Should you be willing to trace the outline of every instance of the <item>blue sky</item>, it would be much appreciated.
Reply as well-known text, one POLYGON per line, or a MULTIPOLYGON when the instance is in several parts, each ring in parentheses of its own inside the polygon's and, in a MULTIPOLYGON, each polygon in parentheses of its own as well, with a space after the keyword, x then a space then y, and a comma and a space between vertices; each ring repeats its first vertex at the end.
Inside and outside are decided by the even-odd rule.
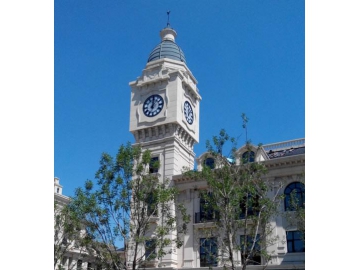
POLYGON ((135 80, 145 67, 150 52, 160 42, 159 31, 166 26, 167 18, 166 11, 170 10, 170 24, 177 32, 176 42, 184 52, 188 66, 197 80, 202 100, 200 106, 200 143, 193 148, 198 157, 205 149, 205 141, 218 133, 222 127, 231 135, 239 138, 239 147, 245 139, 240 116, 244 112, 249 117, 248 136, 254 144, 277 142, 305 137, 305 2, 300 0, 248 1, 229 0, 225 1, 77 1, 61 0, 54 2, 54 176, 60 177, 60 182, 64 187, 63 194, 72 196, 75 188, 83 185, 85 179, 93 179, 102 152, 115 154, 120 144, 134 141, 129 129, 130 95, 129 82, 135 80))
MULTIPOLYGON (((128 129, 130 90, 128 82, 134 80, 145 66, 148 55, 160 40, 158 33, 166 24, 166 11, 171 9, 171 24, 178 33, 177 42, 185 52, 188 65, 198 80, 202 97, 200 143, 194 149, 199 156, 207 139, 224 127, 235 136, 242 133, 239 117, 243 111, 250 117, 249 135, 253 141, 266 143, 302 137, 304 133, 304 68, 302 56, 304 52, 303 1, 254 0, 240 1, 151 1, 121 0, 31 1, 0 1, 0 25, 2 37, 0 53, 0 93, 2 193, 0 200, 2 213, 10 222, 2 222, 1 229, 6 233, 2 240, 7 248, 5 266, 12 266, 14 261, 26 268, 41 249, 43 259, 36 263, 42 270, 52 266, 52 248, 44 249, 53 239, 53 175, 60 177, 66 195, 72 195, 74 188, 82 185, 86 178, 93 178, 101 152, 116 153, 119 144, 132 139, 128 129), (18 254, 11 251, 19 247, 13 236, 24 231, 24 224, 27 232, 20 237, 33 246, 18 260, 18 254)), ((342 237, 330 237, 326 234, 319 234, 325 221, 329 231, 336 231, 345 224, 334 217, 334 212, 341 212, 347 219, 347 224, 356 224, 357 220, 358 190, 354 181, 358 173, 358 153, 356 146, 360 133, 358 126, 360 82, 359 78, 360 44, 358 33, 360 1, 354 0, 332 1, 326 0, 310 1, 306 3, 305 70, 306 107, 306 182, 307 211, 307 242, 324 243, 320 249, 315 245, 307 245, 307 267, 313 269, 333 268, 334 260, 322 260, 319 266, 319 256, 331 254, 334 245, 350 246, 360 238, 355 234, 347 241, 342 237), (335 150, 341 148, 345 158, 339 158, 335 150), (325 182, 329 184, 319 198, 319 190, 323 190, 325 182), (338 201, 347 202, 345 209, 338 201)), ((341 261, 343 268, 353 268, 353 260, 341 261)), ((349 249, 350 256, 356 256, 356 249, 349 249)))

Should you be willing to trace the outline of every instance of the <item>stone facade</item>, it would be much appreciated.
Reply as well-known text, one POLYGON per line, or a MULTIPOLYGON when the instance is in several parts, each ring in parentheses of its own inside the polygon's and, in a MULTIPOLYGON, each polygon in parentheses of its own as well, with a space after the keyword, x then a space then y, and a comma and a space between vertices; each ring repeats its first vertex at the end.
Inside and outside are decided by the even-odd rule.
MULTIPOLYGON (((175 47, 162 51, 162 43, 175 42, 176 31, 168 27, 159 32, 163 42, 156 47, 158 58, 150 59, 141 74, 136 80, 129 83, 131 89, 130 124, 130 131, 134 136, 135 144, 140 144, 145 149, 149 149, 160 162, 159 174, 160 180, 171 179, 170 185, 176 185, 180 191, 179 200, 185 204, 189 215, 192 217, 188 232, 185 236, 183 246, 179 249, 172 247, 175 251, 150 265, 149 267, 172 269, 191 269, 200 268, 199 246, 196 234, 204 224, 196 222, 196 215, 199 211, 199 189, 206 189, 206 182, 200 183, 187 178, 182 175, 184 168, 194 169, 195 160, 194 144, 199 142, 200 95, 197 86, 197 81, 185 63, 183 52, 170 52, 175 47), (187 111, 189 104, 192 110, 192 118, 189 120, 187 111)), ((302 177, 305 169, 305 140, 301 139, 263 146, 257 153, 254 161, 264 163, 269 171, 266 177, 272 181, 285 184, 281 193, 287 185, 294 182, 303 181, 302 177)), ((267 269, 304 269, 305 252, 289 252, 286 239, 287 231, 296 231, 296 228, 290 228, 286 221, 281 215, 270 221, 275 228, 275 234, 279 237, 279 241, 267 250, 273 255, 267 269)), ((201 171, 206 155, 202 154, 197 159, 197 168, 201 171)), ((243 146, 237 150, 240 156, 247 149, 243 146)), ((263 269, 263 266, 249 266, 248 269, 263 269)), ((240 160, 235 160, 236 164, 240 164, 240 160)), ((241 261, 237 253, 237 260, 241 261)), ((223 267, 219 264, 219 269, 223 267)))
MULTIPOLYGON (((196 215, 200 212, 200 204, 199 191, 207 188, 205 181, 201 182, 183 176, 184 168, 193 169, 196 161, 198 170, 202 170, 207 157, 206 152, 196 158, 193 149, 194 144, 199 142, 199 134, 200 104, 201 98, 197 85, 197 81, 186 64, 183 52, 175 44, 176 31, 168 27, 159 32, 162 40, 153 52, 140 76, 135 80, 129 83, 131 89, 130 110, 130 123, 129 128, 135 139, 134 145, 140 144, 143 149, 149 149, 153 157, 160 161, 160 167, 157 172, 160 180, 170 179, 170 185, 176 185, 180 192, 177 200, 184 204, 191 218, 187 233, 184 237, 184 245, 178 249, 174 246, 168 247, 174 251, 157 261, 146 263, 146 268, 182 269, 202 269, 200 261, 199 238, 201 229, 212 224, 200 222, 196 215), (169 46, 162 51, 163 45, 169 46)), ((266 175, 267 180, 282 186, 281 193, 293 183, 304 182, 305 160, 305 138, 290 141, 271 144, 262 146, 257 152, 253 146, 254 154, 254 162, 263 162, 269 171, 266 175)), ((294 248, 289 246, 289 240, 286 236, 298 231, 296 227, 291 227, 282 214, 271 220, 271 225, 275 228, 274 234, 279 240, 267 249, 272 257, 266 269, 305 269, 305 252, 295 252, 294 248)), ((94 265, 84 252, 72 247, 56 267, 61 266, 66 270, 75 269, 81 264, 81 269, 92 269, 94 265)), ((71 200, 62 194, 62 188, 58 178, 54 178, 54 200, 61 206, 65 205, 71 200)), ((243 155, 248 149, 244 145, 237 150, 238 157, 243 155)), ((250 265, 247 269, 263 269, 264 265, 250 265)), ((236 253, 235 257, 240 269, 241 265, 240 254, 236 253)), ((223 269, 223 265, 219 264, 212 269, 223 269)), ((132 261, 130 251, 127 260, 132 261)), ((154 218, 154 227, 159 218, 154 218)), ((232 161, 239 165, 241 160, 232 161)), ((280 209, 285 210, 284 203, 280 209)), ((175 211, 175 204, 171 210, 175 211)), ((145 253, 145 246, 141 252, 145 253)))
MULTIPOLYGON (((87 254, 86 250, 76 247, 74 243, 71 243, 63 257, 61 261, 57 262, 54 269, 58 270, 65 270, 86 269, 95 269, 94 264, 87 254)), ((54 179, 54 201, 57 205, 54 210, 60 209, 66 205, 70 202, 70 198, 62 194, 62 187, 60 184, 60 179, 56 177, 54 179)), ((53 242, 58 243, 55 238, 53 242)), ((60 231, 59 237, 62 237, 60 231)))
MULTIPOLYGON (((199 231, 206 226, 212 226, 208 223, 203 223, 197 220, 196 216, 200 211, 200 190, 205 190, 207 186, 205 181, 195 181, 182 175, 176 175, 172 177, 173 183, 180 189, 179 201, 185 204, 188 214, 192 217, 191 222, 188 226, 189 230, 184 240, 184 244, 178 252, 179 256, 178 264, 178 268, 200 268, 199 245, 199 231)), ((281 185, 280 194, 283 194, 285 189, 289 184, 300 182, 304 183, 305 159, 305 153, 296 155, 270 159, 265 149, 268 145, 264 145, 257 153, 255 157, 255 161, 264 163, 268 170, 268 172, 265 176, 269 182, 275 183, 275 187, 281 185)), ((304 268, 305 256, 305 252, 296 252, 292 253, 288 252, 286 234, 287 231, 295 231, 298 229, 289 225, 285 216, 281 214, 271 220, 271 225, 275 228, 273 236, 278 238, 275 244, 267 248, 268 253, 273 257, 268 265, 278 269, 278 266, 286 267, 281 269, 286 269, 294 267, 304 268)), ((306 143, 302 139, 290 141, 293 143, 293 149, 304 148, 306 143)), ((201 171, 206 155, 204 154, 197 159, 198 165, 198 169, 201 171)), ((234 255, 240 266, 241 257, 239 253, 234 255)), ((244 146, 238 149, 238 152, 243 153, 247 148, 244 146)), ((247 266, 253 269, 263 269, 259 266, 247 266)), ((280 205, 281 212, 284 212, 284 203, 280 205)), ((283 148, 279 151, 286 151, 287 148, 283 148)), ((272 144, 274 147, 282 143, 272 144)), ((241 163, 237 159, 235 163, 241 163)), ((241 233, 239 231, 239 239, 241 233)), ((275 194, 268 194, 271 196, 275 194)))

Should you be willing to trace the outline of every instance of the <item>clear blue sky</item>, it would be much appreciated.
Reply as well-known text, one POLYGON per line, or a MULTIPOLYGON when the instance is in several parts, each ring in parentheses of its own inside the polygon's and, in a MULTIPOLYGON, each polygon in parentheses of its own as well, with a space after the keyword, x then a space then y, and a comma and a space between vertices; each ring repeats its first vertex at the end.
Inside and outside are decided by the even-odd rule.
POLYGON ((249 118, 248 136, 254 144, 277 142, 305 137, 305 49, 304 0, 248 1, 231 0, 225 1, 123 1, 56 0, 54 14, 54 94, 54 176, 59 177, 65 195, 72 196, 75 188, 83 185, 85 179, 93 179, 102 152, 116 153, 119 145, 134 140, 129 130, 130 94, 129 82, 135 80, 145 67, 149 53, 160 42, 159 31, 166 26, 167 18, 166 11, 170 9, 170 24, 177 32, 176 42, 184 52, 188 66, 197 80, 202 100, 200 106, 200 143, 193 148, 197 156, 205 151, 205 141, 218 133, 222 127, 235 137, 239 137, 239 147, 245 139, 240 116, 244 112, 249 118))

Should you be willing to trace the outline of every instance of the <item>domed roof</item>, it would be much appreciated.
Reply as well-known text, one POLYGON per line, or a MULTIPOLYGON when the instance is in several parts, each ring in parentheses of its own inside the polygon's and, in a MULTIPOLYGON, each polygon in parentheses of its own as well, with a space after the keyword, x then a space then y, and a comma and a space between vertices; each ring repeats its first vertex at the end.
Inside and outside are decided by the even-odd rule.
POLYGON ((172 28, 168 28, 168 27, 163 29, 160 33, 161 39, 162 37, 162 42, 155 47, 150 54, 147 62, 149 62, 157 60, 163 58, 168 58, 186 63, 185 56, 183 52, 179 46, 175 43, 176 32, 172 28))
POLYGON ((180 47, 174 42, 169 40, 164 40, 153 49, 149 56, 148 61, 149 62, 157 60, 163 58, 168 58, 184 62, 186 63, 184 54, 180 47))

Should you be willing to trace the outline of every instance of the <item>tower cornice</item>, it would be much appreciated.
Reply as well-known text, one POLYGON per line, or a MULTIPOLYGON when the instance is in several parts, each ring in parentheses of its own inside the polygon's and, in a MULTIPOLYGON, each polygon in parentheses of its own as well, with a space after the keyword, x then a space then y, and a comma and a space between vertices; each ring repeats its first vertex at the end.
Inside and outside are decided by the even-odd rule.
POLYGON ((143 70, 142 75, 138 77, 136 81, 133 81, 129 83, 130 86, 139 88, 140 90, 145 87, 146 88, 154 86, 157 84, 168 83, 172 76, 177 76, 181 81, 186 92, 190 93, 190 94, 194 99, 199 101, 202 99, 199 93, 199 89, 197 87, 197 81, 185 64, 174 60, 168 59, 162 59, 155 61, 157 63, 147 66, 147 68, 143 70), (173 66, 166 66, 170 63, 175 63, 181 65, 181 68, 179 69, 173 66))
POLYGON ((132 133, 134 136, 136 143, 145 144, 149 142, 152 143, 169 138, 175 138, 184 145, 191 150, 192 150, 195 143, 198 143, 191 134, 185 129, 181 125, 174 123, 167 124, 149 127, 132 131, 132 133))

